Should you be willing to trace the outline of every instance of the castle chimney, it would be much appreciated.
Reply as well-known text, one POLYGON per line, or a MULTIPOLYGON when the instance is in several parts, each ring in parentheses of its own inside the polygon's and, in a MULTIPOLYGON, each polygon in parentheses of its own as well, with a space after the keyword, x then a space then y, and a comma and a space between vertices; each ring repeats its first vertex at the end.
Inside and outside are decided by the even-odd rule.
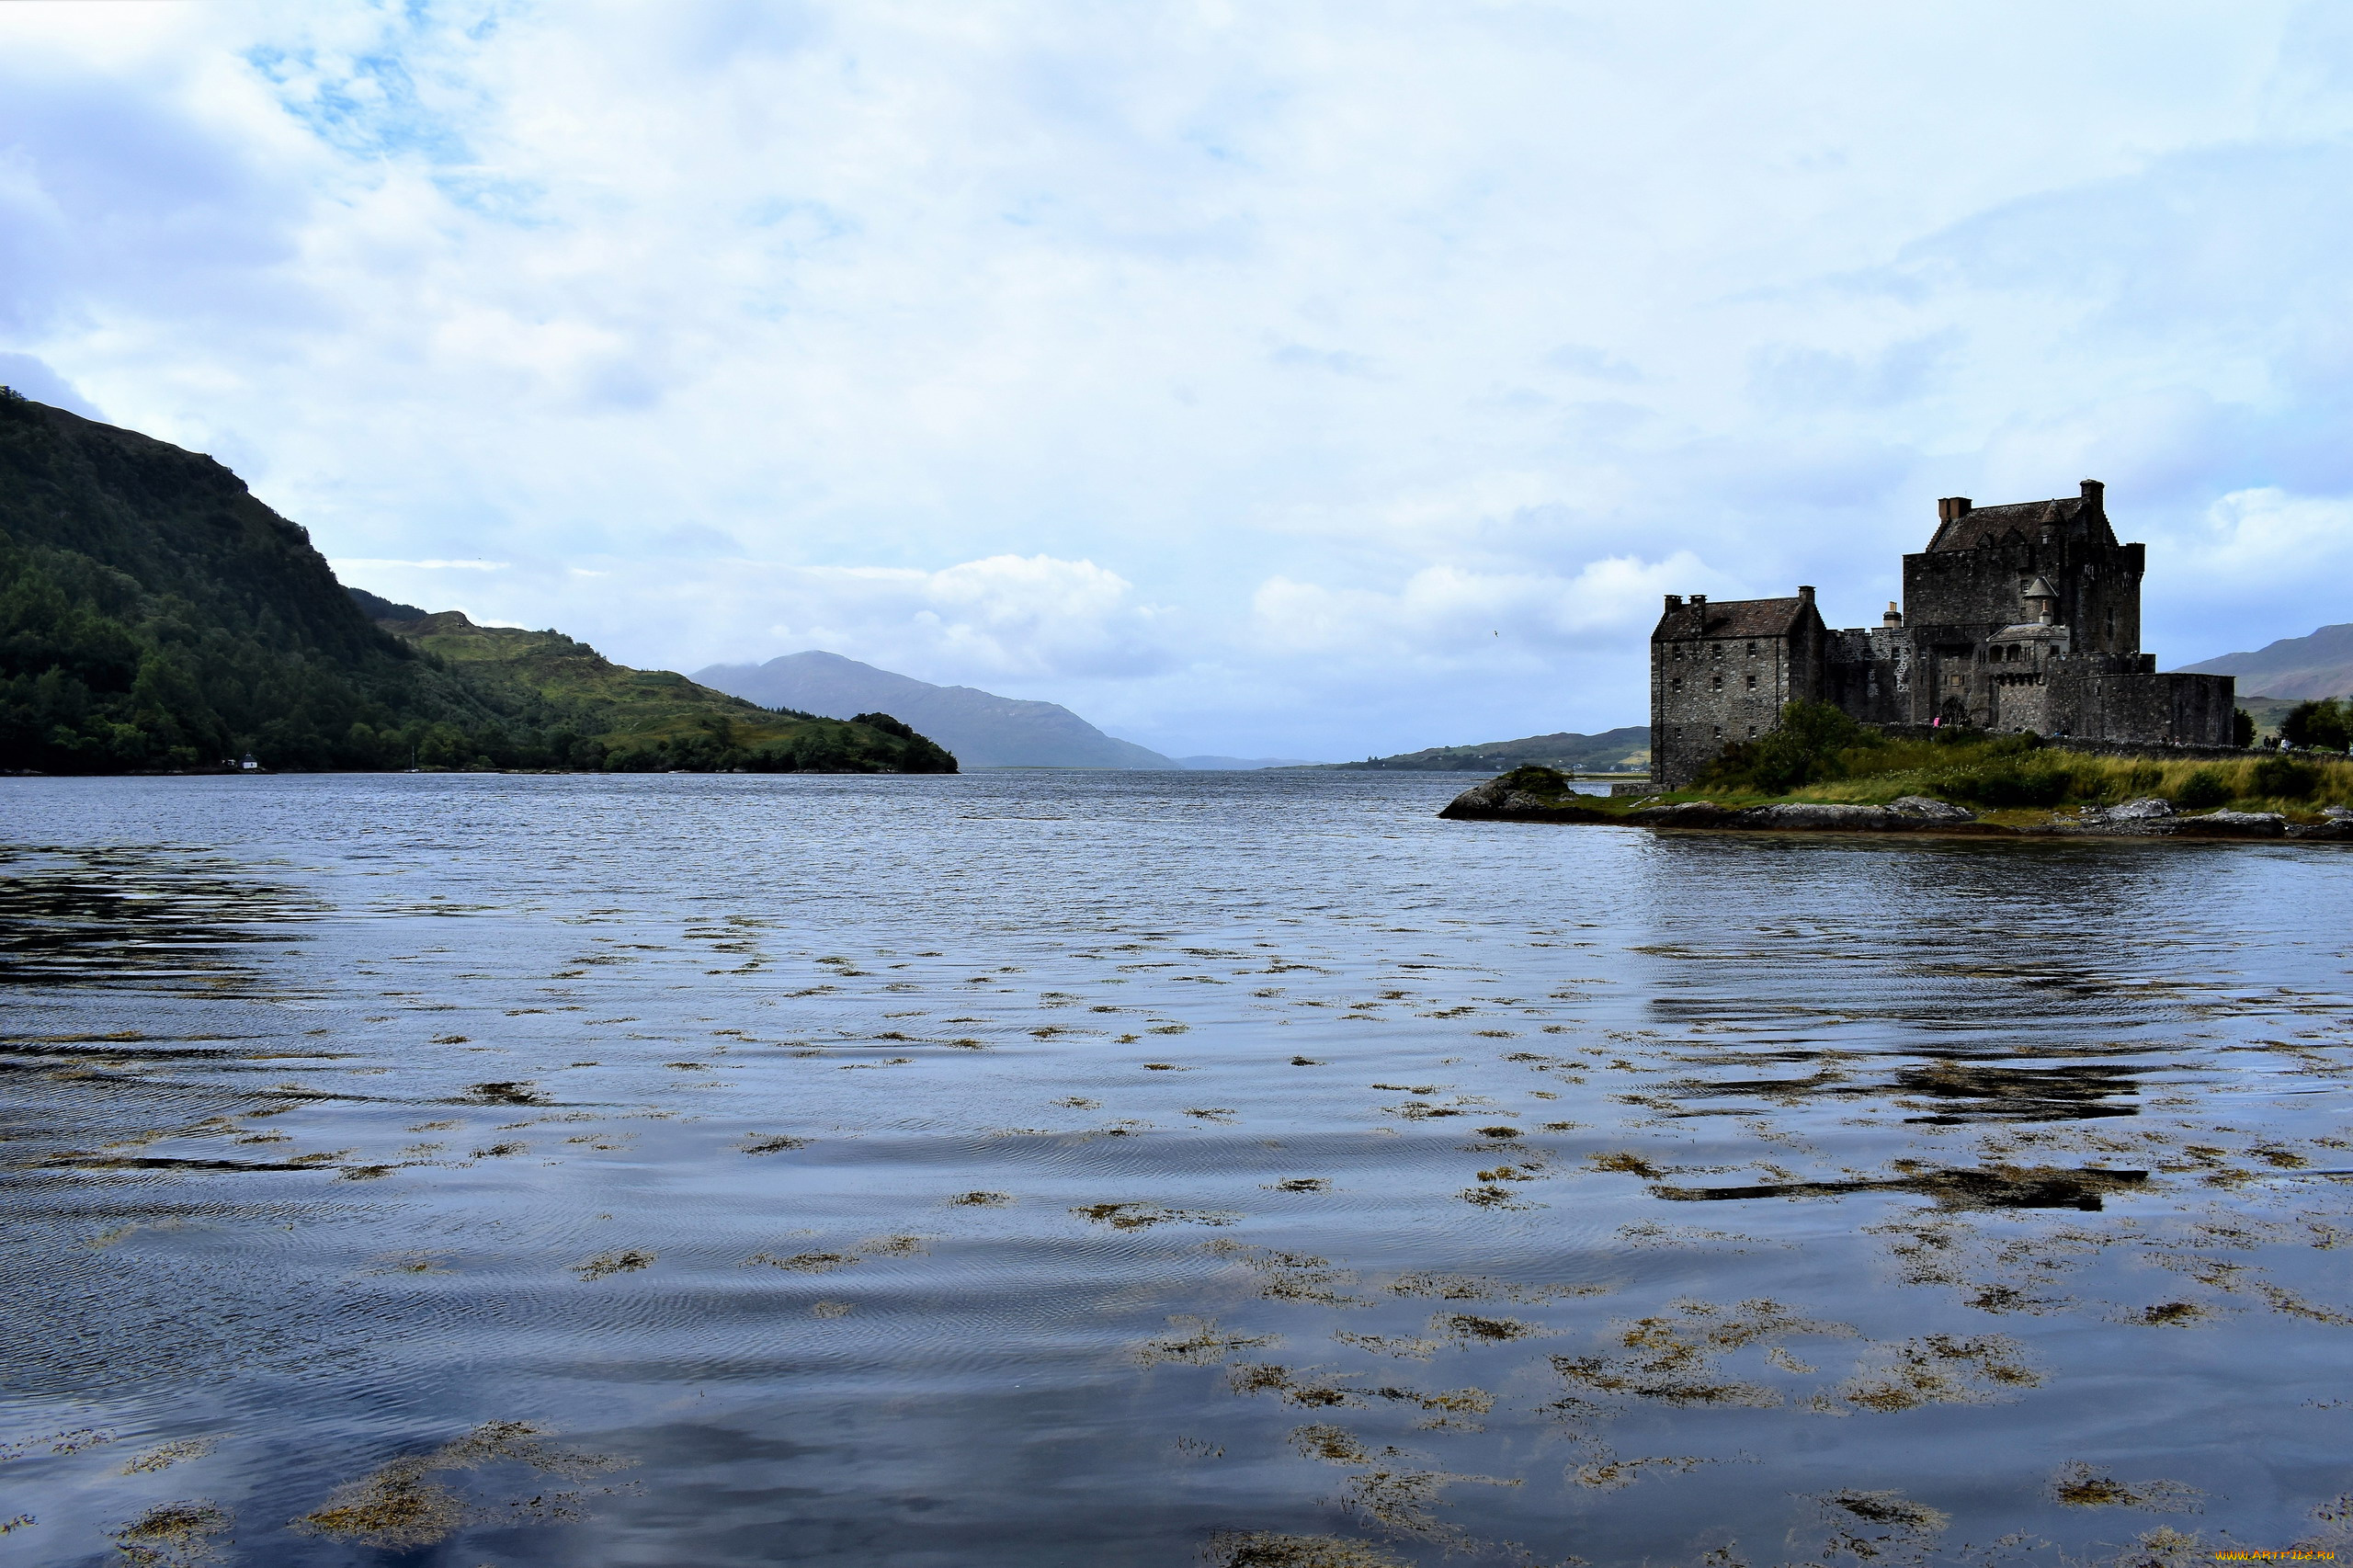
POLYGON ((2080 482, 2080 492, 2085 507, 2087 512, 2097 516, 2104 516, 2104 483, 2087 479, 2080 482))
POLYGON ((1684 602, 1683 596, 1670 593, 1665 595, 1665 611, 1670 613, 1682 609, 1684 602))
POLYGON ((1707 596, 1699 594, 1689 596, 1689 604, 1697 618, 1699 630, 1704 633, 1707 622, 1707 596))
POLYGON ((1895 601, 1890 601, 1882 618, 1883 626, 1890 629, 1900 629, 1904 622, 1903 614, 1895 601))
POLYGON ((1972 510, 1972 503, 1969 497, 1940 497, 1938 503, 1939 523, 1948 523, 1965 516, 1972 510))
POLYGON ((1814 604, 1815 589, 1813 585, 1800 585, 1798 589, 1799 597, 1807 605, 1814 604))

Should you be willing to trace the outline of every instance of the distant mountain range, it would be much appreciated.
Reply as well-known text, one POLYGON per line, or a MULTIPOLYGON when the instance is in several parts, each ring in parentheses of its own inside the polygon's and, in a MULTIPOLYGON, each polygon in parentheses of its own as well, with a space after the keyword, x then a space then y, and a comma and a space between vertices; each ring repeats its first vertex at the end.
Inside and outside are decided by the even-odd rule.
POLYGON ((1547 766, 1571 771, 1643 771, 1648 767, 1650 735, 1648 726, 1628 726, 1592 734, 1563 733, 1469 745, 1428 748, 1415 752, 1329 766, 1347 770, 1409 770, 1451 772, 1497 772, 1526 765, 1547 766))
POLYGON ((1270 768, 1317 766, 1301 759, 1282 758, 1245 758, 1218 756, 1196 756, 1176 759, 1178 766, 1188 770, 1258 770, 1270 768))
POLYGON ((1057 703, 1004 698, 974 687, 937 686, 826 652, 808 651, 769 660, 763 665, 712 665, 694 674, 695 682, 764 706, 838 718, 872 710, 888 711, 949 750, 965 768, 1031 767, 1174 770, 1184 765, 1145 747, 1111 737, 1057 703))
POLYGON ((2185 672, 2228 675, 2237 677, 2241 696, 2309 699, 2353 694, 2353 623, 2323 626, 2308 636, 2276 641, 2256 653, 2235 653, 2181 667, 2185 672))

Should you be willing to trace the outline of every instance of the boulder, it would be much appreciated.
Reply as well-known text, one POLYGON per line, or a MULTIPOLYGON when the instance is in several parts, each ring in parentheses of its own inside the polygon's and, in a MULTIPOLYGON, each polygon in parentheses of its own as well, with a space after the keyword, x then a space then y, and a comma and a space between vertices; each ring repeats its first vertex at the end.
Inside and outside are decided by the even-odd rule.
POLYGON ((2111 807, 2086 808, 2081 814, 2085 822, 2118 823, 2148 822, 2171 818, 2177 814, 2170 801, 2155 797, 2143 797, 2111 807))
POLYGON ((1474 816, 1501 809, 1507 791, 1499 778, 1488 780, 1461 792, 1441 812, 1440 816, 1450 817, 1474 816))
POLYGON ((2175 825, 2177 833, 2188 835, 2250 837, 2274 837, 2286 835, 2287 824, 2283 814, 2271 812, 2244 812, 2222 810, 2198 815, 2180 817, 2175 825))
POLYGON ((1975 813, 1957 804, 1925 796, 1910 795, 1894 800, 1886 809, 1902 816, 1934 823, 1955 823, 1975 821, 1975 813))

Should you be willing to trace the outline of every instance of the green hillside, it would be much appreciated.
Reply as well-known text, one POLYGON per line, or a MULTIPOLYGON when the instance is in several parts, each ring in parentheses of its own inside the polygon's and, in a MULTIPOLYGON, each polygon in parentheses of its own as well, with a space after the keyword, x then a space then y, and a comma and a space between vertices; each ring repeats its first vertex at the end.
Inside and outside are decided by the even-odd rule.
POLYGON ((881 714, 845 722, 769 712, 670 675, 625 670, 559 633, 494 633, 444 615, 405 624, 404 637, 369 616, 411 611, 368 596, 367 610, 338 583, 302 529, 274 513, 213 460, 0 391, 0 768, 60 774, 200 769, 250 753, 270 768, 531 767, 953 772, 953 757, 881 714))
POLYGON ((1408 770, 1461 772, 1493 772, 1525 766, 1540 766, 1569 771, 1643 771, 1648 768, 1649 727, 1630 725, 1594 734, 1563 733, 1478 744, 1430 748, 1394 756, 1325 766, 1347 770, 1408 770))
MULTIPOLYGON (((533 713, 550 731, 594 740, 610 768, 744 768, 756 771, 957 771, 953 756, 887 715, 868 713, 847 722, 767 709, 703 687, 674 672, 640 670, 613 664, 589 646, 559 632, 477 626, 461 613, 452 611, 378 621, 481 696, 508 710, 533 713)), ((398 612, 414 607, 382 606, 398 612)))

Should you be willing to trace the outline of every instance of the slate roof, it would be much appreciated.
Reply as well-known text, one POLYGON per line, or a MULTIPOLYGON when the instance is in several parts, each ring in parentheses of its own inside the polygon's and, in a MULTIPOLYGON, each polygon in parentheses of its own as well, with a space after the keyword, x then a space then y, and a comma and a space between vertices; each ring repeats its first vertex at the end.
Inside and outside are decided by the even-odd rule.
POLYGON ((1705 607, 1705 626, 1700 625, 1699 612, 1687 601, 1682 607, 1664 612, 1653 639, 1673 641, 1708 637, 1725 638, 1785 636, 1796 628, 1810 607, 1802 597, 1740 601, 1709 602, 1705 607))
POLYGON ((1927 547, 1930 551, 1964 551, 1997 543, 2014 528, 2031 541, 2047 523, 2062 527, 2085 522, 2085 502, 2080 496, 1976 507, 1958 517, 1942 523, 1927 547))

